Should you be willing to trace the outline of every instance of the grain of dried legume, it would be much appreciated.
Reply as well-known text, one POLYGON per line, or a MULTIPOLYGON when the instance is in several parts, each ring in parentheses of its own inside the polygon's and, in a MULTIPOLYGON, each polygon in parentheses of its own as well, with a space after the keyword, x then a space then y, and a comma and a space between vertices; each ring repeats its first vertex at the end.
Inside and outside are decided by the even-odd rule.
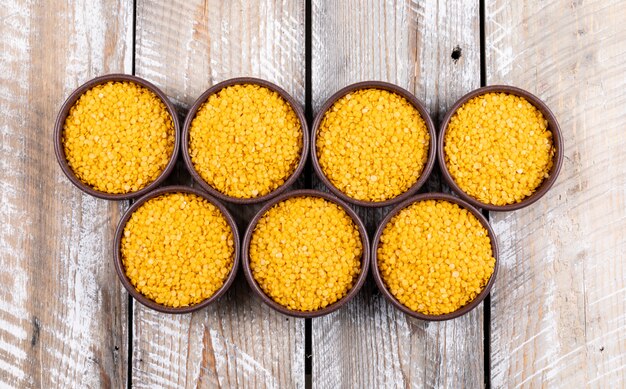
POLYGON ((149 200, 140 206, 132 215, 125 226, 121 243, 121 253, 125 272, 133 286, 141 293, 150 299, 165 306, 174 307, 183 307, 197 304, 210 297, 222 287, 232 268, 234 261, 234 237, 230 226, 221 211, 207 200, 194 194, 184 193, 168 193, 149 200))
POLYGON ((472 213, 449 201, 424 200, 409 205, 393 217, 383 230, 377 250, 377 258, 379 270, 384 283, 395 298, 413 311, 429 315, 439 315, 453 312, 471 302, 482 290, 493 273, 495 262, 492 252, 491 242, 487 231, 472 213))
POLYGON ((117 194, 135 192, 152 183, 165 170, 173 151, 175 138, 173 121, 165 105, 156 94, 144 87, 132 82, 109 82, 93 87, 84 93, 71 108, 64 124, 63 135, 63 146, 68 164, 79 180, 98 191, 117 194))
POLYGON ((316 145, 320 167, 332 184, 349 197, 359 200, 380 202, 396 197, 409 189, 419 179, 427 160, 430 138, 425 122, 416 109, 404 98, 394 93, 379 89, 365 89, 352 92, 339 99, 325 114, 318 131, 316 145))
POLYGON ((278 303, 292 310, 305 311, 314 311, 325 307, 344 297, 353 286, 360 271, 362 253, 363 249, 358 229, 348 214, 339 206, 322 198, 312 197, 295 197, 283 201, 268 210, 260 219, 252 235, 249 252, 250 264, 253 276, 265 293, 278 303))
POLYGON ((191 124, 190 133, 189 153, 195 169, 206 182, 220 192, 232 197, 241 198, 254 198, 268 194, 283 184, 296 169, 302 148, 303 131, 299 119, 289 103, 277 93, 263 86, 251 84, 229 86, 210 96, 205 104, 201 106, 191 124))
POLYGON ((446 164, 454 180, 464 192, 486 204, 503 205, 516 203, 533 194, 547 176, 552 167, 555 150, 552 140, 552 133, 548 128, 548 124, 541 112, 524 98, 506 93, 488 93, 471 99, 460 107, 451 119, 446 134, 444 147, 446 164))

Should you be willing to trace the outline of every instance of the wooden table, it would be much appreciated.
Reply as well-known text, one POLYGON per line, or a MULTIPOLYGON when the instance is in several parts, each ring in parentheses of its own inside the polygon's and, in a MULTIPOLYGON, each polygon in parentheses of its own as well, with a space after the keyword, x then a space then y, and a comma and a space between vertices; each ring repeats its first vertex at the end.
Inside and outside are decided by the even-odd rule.
MULTIPOLYGON (((0 386, 25 387, 260 387, 376 388, 391 387, 626 387, 626 57, 626 3, 622 1, 581 0, 567 1, 355 1, 253 1, 147 0, 39 1, 7 0, 0 9, 0 335, 0 386), (565 141, 565 162, 557 183, 541 201, 521 211, 489 214, 501 246, 501 270, 490 298, 467 316, 440 324, 409 319, 384 300, 370 280, 355 300, 335 314, 312 320, 293 319, 274 312, 254 296, 241 276, 220 302, 195 314, 175 316, 156 313, 131 300, 117 279, 112 262, 112 234, 121 214, 129 205, 90 198, 71 185, 55 162, 52 139, 53 122, 61 103, 75 87, 95 76, 114 72, 131 73, 146 78, 164 90, 183 113, 208 86, 231 77, 249 75, 267 79, 287 89, 312 115, 337 89, 356 81, 376 79, 395 83, 415 93, 427 105, 436 123, 457 98, 478 86, 503 83, 522 87, 540 96, 559 117, 565 141)), ((371 231, 387 210, 360 211, 371 231)), ((242 227, 256 208, 237 210, 242 227)), ((436 173, 428 186, 430 190, 444 190, 436 173)), ((320 187, 316 178, 304 177, 298 185, 320 187)), ((169 182, 189 183, 181 169, 169 182)))

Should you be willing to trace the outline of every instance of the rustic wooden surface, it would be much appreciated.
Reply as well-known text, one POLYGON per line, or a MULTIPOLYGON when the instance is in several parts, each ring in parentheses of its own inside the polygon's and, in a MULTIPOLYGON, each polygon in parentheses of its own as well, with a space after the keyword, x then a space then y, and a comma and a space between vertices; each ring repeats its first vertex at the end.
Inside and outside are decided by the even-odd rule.
POLYGON ((510 386, 533 387, 624 387, 626 383, 626 136, 624 132, 626 93, 626 2, 598 1, 514 2, 497 1, 488 4, 486 23, 487 82, 491 84, 508 83, 533 91, 552 108, 561 123, 565 145, 565 160, 559 180, 545 198, 527 209, 505 214, 492 214, 494 229, 500 238, 502 269, 492 294, 492 374, 494 387, 510 386))
MULTIPOLYGON (((311 63, 306 66, 306 3, 295 0, 255 1, 80 1, 72 2, 7 0, 0 9, 0 365, 0 387, 168 387, 484 387, 622 387, 626 385, 626 142, 623 126, 626 117, 626 3, 618 1, 517 1, 485 0, 484 19, 480 17, 479 1, 310 1, 311 63), (349 83, 373 78, 393 82, 415 93, 428 107, 436 123, 459 96, 481 85, 481 62, 487 84, 507 83, 533 91, 552 108, 561 122, 567 154, 561 176, 547 196, 529 208, 510 213, 490 215, 501 245, 501 269, 489 305, 482 305, 467 316, 445 323, 427 323, 410 319, 385 302, 370 280, 352 303, 332 315, 307 322, 277 314, 252 295, 242 276, 218 304, 192 315, 170 316, 150 311, 129 298, 117 279, 110 259, 113 230, 127 204, 93 199, 72 186, 56 165, 52 142, 53 123, 59 106, 75 87, 95 76, 115 72, 134 73, 159 85, 178 106, 182 118, 196 97, 210 85, 234 76, 258 76, 279 84, 305 106, 307 67, 310 71, 310 104, 315 112, 327 97, 349 83), (481 59, 481 22, 484 29, 484 55, 481 59)), ((359 210, 371 232, 386 211, 359 210)), ((242 229, 256 207, 233 208, 242 229)), ((191 183, 182 168, 168 180, 172 183, 191 183)), ((445 190, 435 178, 427 189, 445 190)))

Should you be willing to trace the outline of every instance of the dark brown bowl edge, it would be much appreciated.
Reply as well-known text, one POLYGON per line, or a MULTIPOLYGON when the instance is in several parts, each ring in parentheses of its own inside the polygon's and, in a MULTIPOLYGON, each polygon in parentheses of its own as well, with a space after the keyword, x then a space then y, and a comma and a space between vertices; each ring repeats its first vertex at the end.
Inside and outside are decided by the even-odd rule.
POLYGON ((173 170, 175 166, 181 141, 180 132, 180 125, 177 113, 174 106, 163 92, 157 87, 148 81, 133 75, 121 74, 109 74, 91 79, 77 88, 70 94, 61 107, 57 116, 53 133, 55 150, 57 161, 63 172, 70 181, 78 188, 89 195, 106 200, 126 200, 142 196, 158 187, 169 175, 173 170), (110 81, 123 81, 136 83, 150 90, 158 96, 165 105, 172 119, 174 125, 175 139, 174 147, 170 160, 161 174, 151 183, 138 191, 119 194, 114 194, 103 192, 96 190, 84 183, 74 174, 67 161, 63 146, 63 127, 70 110, 79 98, 87 91, 97 85, 103 84, 110 81))
POLYGON ((234 219, 225 206, 205 192, 198 189, 178 185, 159 188, 137 200, 125 213, 118 224, 115 234, 114 241, 114 261, 116 272, 122 284, 133 298, 149 308, 163 313, 174 314, 181 314, 195 312, 209 305, 223 295, 231 286, 237 274, 240 260, 240 239, 238 229, 234 219), (160 195, 167 193, 182 193, 180 192, 198 195, 205 199, 218 208, 226 219, 233 233, 234 247, 234 251, 235 255, 232 268, 229 275, 221 288, 216 291, 212 296, 195 305, 184 307, 169 307, 159 304, 140 293, 130 282, 124 271, 121 255, 121 241, 123 232, 126 224, 134 212, 147 201, 160 195))
POLYGON ((405 200, 388 213, 388 214, 381 222, 377 230, 372 243, 371 257, 372 265, 372 273, 378 288, 385 297, 389 301, 397 308, 409 315, 420 320, 431 321, 442 321, 454 319, 464 315, 478 306, 485 298, 489 293, 495 281, 499 265, 499 252, 497 238, 493 230, 484 216, 470 204, 462 200, 451 195, 440 193, 424 193, 405 200), (444 315, 427 315, 414 311, 407 307, 396 299, 387 288, 383 281, 378 268, 377 250, 382 233, 390 220, 403 209, 412 204, 423 200, 445 200, 456 204, 472 213, 487 231, 491 241, 492 247, 492 253, 495 259, 494 270, 483 290, 469 303, 455 311, 444 315))
POLYGON ((296 190, 281 194, 270 201, 259 210, 249 224, 246 230, 243 241, 242 250, 242 263, 245 277, 254 293, 261 298, 264 303, 279 312, 293 317, 304 318, 313 318, 326 315, 339 309, 353 299, 355 295, 359 292, 365 281, 368 273, 370 258, 370 245, 365 226, 356 213, 344 202, 332 195, 324 192, 308 189, 296 190), (265 212, 278 203, 287 199, 297 197, 308 197, 306 196, 318 197, 332 202, 338 205, 347 212, 357 226, 361 237, 363 249, 361 264, 361 271, 354 285, 343 298, 328 306, 319 310, 313 311, 298 311, 289 309, 276 302, 263 291, 254 278, 250 266, 249 247, 253 232, 259 220, 265 213, 265 212))
POLYGON ((445 180, 453 191, 466 201, 476 207, 494 211, 503 212, 517 210, 528 206, 536 202, 547 193, 557 179, 563 163, 563 142, 560 127, 555 116, 546 104, 536 96, 527 91, 516 87, 504 85, 493 85, 474 90, 461 97, 448 111, 441 124, 438 138, 437 139, 437 157, 441 172, 445 180), (549 128, 553 135, 553 144, 555 148, 555 154, 553 158, 553 165, 550 171, 548 178, 543 181, 534 193, 517 203, 501 206, 484 203, 474 198, 465 192, 457 185, 446 166, 444 145, 445 141, 445 136, 451 118, 462 105, 472 98, 487 93, 507 93, 522 97, 529 101, 532 104, 542 113, 548 122, 549 128))
POLYGON ((272 199, 287 190, 298 178, 304 169, 308 155, 309 143, 308 125, 302 108, 292 96, 279 86, 266 80, 250 77, 240 77, 226 80, 212 86, 199 96, 188 112, 183 126, 181 147, 184 162, 193 179, 205 190, 215 197, 221 200, 236 204, 257 204, 272 199), (195 168, 189 154, 189 133, 191 124, 196 115, 198 109, 205 103, 209 96, 218 92, 222 89, 226 87, 240 84, 256 84, 267 88, 279 94, 284 100, 288 102, 296 114, 301 124, 303 140, 300 159, 296 168, 283 184, 271 192, 262 196, 251 198, 238 198, 227 195, 217 190, 207 183, 200 175, 195 168))
POLYGON ((338 91, 325 101, 315 118, 311 132, 310 153, 315 173, 328 189, 343 201, 363 207, 383 207, 396 204, 412 196, 425 184, 431 173, 436 160, 436 154, 437 136, 434 124, 430 115, 422 102, 410 92, 394 84, 380 81, 365 81, 348 85, 338 91), (358 200, 348 196, 331 183, 324 173, 319 164, 316 147, 317 132, 325 114, 340 98, 353 91, 370 88, 375 89, 380 89, 395 93, 406 99, 413 107, 417 109, 425 123, 430 136, 429 149, 427 160, 422 172, 417 181, 405 192, 391 199, 378 202, 358 200))

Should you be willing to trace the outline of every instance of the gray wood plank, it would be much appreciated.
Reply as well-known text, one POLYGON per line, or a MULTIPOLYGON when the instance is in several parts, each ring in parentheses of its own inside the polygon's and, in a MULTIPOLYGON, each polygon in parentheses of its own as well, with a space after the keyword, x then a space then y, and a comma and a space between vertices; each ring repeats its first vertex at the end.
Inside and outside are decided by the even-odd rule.
MULTIPOLYGON (((357 81, 380 80, 391 82, 410 90, 427 105, 435 122, 442 118, 447 108, 462 95, 480 85, 479 2, 459 2, 427 1, 423 2, 365 1, 354 0, 337 2, 313 1, 313 100, 315 112, 330 95, 342 87, 357 81), (458 45, 462 54, 456 61, 452 57, 452 52, 458 45)), ((483 305, 464 317, 444 323, 426 323, 406 316, 384 300, 370 280, 353 302, 330 316, 313 320, 313 386, 320 388, 357 387, 483 387, 483 305)), ((357 209, 372 233, 388 210, 357 209)), ((436 178, 428 185, 431 190, 442 190, 436 178)))
POLYGON ((624 134, 626 96, 624 92, 626 68, 626 5, 623 1, 592 1, 516 2, 486 1, 486 38, 487 80, 489 84, 507 83, 527 89, 545 101, 560 121, 565 145, 565 158, 559 179, 544 198, 527 208, 510 213, 491 213, 494 230, 501 239, 501 271, 492 293, 492 374, 494 387, 624 387, 626 382, 626 217, 624 212, 626 196, 626 138, 624 134))
POLYGON ((125 387, 127 371, 127 297, 115 274, 112 259, 112 236, 124 204, 96 199, 75 188, 57 165, 52 139, 57 110, 74 88, 94 77, 107 73, 132 71, 132 4, 122 1, 86 1, 63 3, 50 1, 28 2, 4 1, 0 10, 0 108, 0 151, 0 288, 0 387, 74 387, 77 383, 90 387, 125 387))
MULTIPOLYGON (((198 1, 166 1, 159 4, 139 0, 137 8, 137 37, 136 74, 158 84, 185 113, 198 96, 211 85, 231 77, 250 76, 264 78, 281 86, 304 104, 304 4, 297 2, 198 1)), ((304 321, 285 317, 269 308, 253 295, 241 274, 229 292, 212 306, 194 314, 178 316, 169 316, 153 312, 138 304, 133 305, 133 385, 137 387, 302 387, 304 383, 304 321)), ((259 206, 229 206, 243 229, 259 206)), ((181 173, 169 182, 188 182, 188 177, 181 173)))

